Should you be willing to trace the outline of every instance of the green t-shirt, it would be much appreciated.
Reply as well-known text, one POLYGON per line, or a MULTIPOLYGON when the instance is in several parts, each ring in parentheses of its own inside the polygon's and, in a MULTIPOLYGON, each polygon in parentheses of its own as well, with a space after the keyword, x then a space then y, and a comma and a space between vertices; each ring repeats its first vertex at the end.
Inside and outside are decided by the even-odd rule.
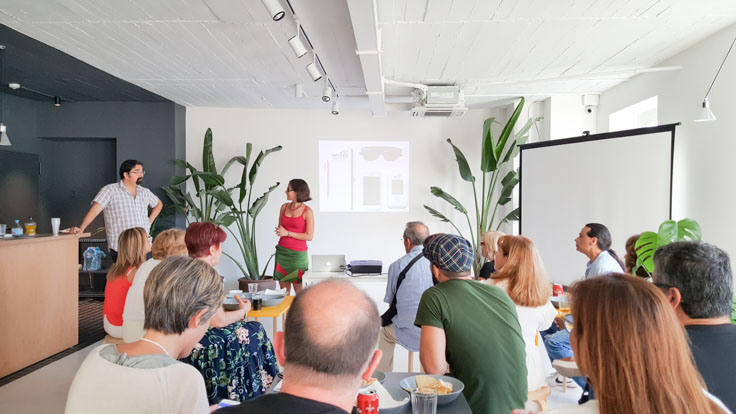
POLYGON ((508 414, 513 409, 523 409, 527 396, 527 376, 524 343, 514 304, 504 291, 497 287, 470 280, 448 280, 424 291, 420 301, 415 322, 417 326, 426 325, 444 329, 446 338, 446 357, 453 375, 465 384, 464 394, 474 414, 508 414))

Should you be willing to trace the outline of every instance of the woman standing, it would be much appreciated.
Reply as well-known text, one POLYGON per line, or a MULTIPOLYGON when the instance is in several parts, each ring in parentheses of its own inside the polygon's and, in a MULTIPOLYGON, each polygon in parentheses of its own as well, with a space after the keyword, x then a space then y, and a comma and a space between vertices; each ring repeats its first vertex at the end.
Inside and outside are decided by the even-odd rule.
POLYGON ((729 413, 728 409, 716 398, 705 390, 703 381, 693 363, 685 332, 680 325, 672 307, 657 286, 640 278, 621 274, 612 274, 576 282, 571 289, 571 310, 574 317, 574 325, 570 333, 570 339, 580 371, 587 376, 595 389, 596 399, 579 406, 550 411, 554 413, 604 414, 613 413, 687 414, 729 413))
POLYGON ((150 248, 148 236, 144 228, 134 227, 122 232, 118 240, 118 258, 108 271, 103 312, 103 325, 106 333, 115 338, 123 338, 123 314, 127 293, 133 282, 139 266, 146 261, 146 256, 150 248))
POLYGON ((282 288, 288 288, 293 282, 295 291, 300 291, 302 277, 308 266, 307 241, 312 241, 314 230, 314 218, 312 209, 304 203, 311 200, 308 184, 303 179, 292 179, 288 184, 286 192, 288 203, 282 204, 279 215, 279 224, 274 231, 280 238, 276 249, 274 275, 274 279, 278 280, 282 288))
POLYGON ((545 384, 547 367, 551 368, 538 332, 547 329, 552 323, 557 313, 549 299, 552 292, 551 285, 544 270, 540 255, 532 241, 522 236, 503 236, 498 241, 498 250, 495 257, 496 272, 491 277, 491 283, 505 290, 515 304, 523 338, 525 342, 528 388, 529 392, 542 388, 545 384))

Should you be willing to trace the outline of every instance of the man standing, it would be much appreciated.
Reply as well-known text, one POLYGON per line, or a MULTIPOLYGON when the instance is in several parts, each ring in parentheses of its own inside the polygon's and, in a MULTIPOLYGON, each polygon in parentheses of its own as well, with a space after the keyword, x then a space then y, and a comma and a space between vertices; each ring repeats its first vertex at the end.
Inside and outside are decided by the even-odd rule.
POLYGON ((380 323, 377 308, 371 299, 347 281, 331 279, 304 289, 298 293, 290 308, 284 331, 274 334, 274 349, 279 362, 284 366, 281 392, 265 395, 219 411, 223 413, 256 413, 343 414, 354 411, 353 404, 362 379, 370 376, 381 358, 381 350, 375 350, 380 323))
POLYGON ((424 256, 431 262, 431 272, 439 283, 425 291, 420 301, 415 324, 421 327, 420 358, 424 370, 429 374, 442 375, 449 371, 464 383, 464 394, 473 412, 477 414, 496 413, 508 413, 515 409, 524 407, 527 396, 527 379, 525 347, 514 304, 505 292, 497 287, 472 280, 470 271, 473 261, 473 249, 471 244, 462 237, 448 234, 435 234, 425 241, 424 256))
POLYGON ((397 343, 411 351, 418 352, 420 347, 420 329, 414 325, 420 298, 424 291, 433 285, 429 262, 422 254, 424 241, 429 235, 429 230, 421 221, 407 222, 403 235, 403 242, 406 254, 390 265, 388 272, 388 278, 384 302, 391 304, 389 311, 382 316, 382 328, 379 337, 379 348, 384 354, 378 369, 389 372, 393 370, 393 362, 394 350, 397 343))
POLYGON ((590 259, 586 266, 585 278, 593 277, 610 273, 624 273, 623 265, 613 249, 611 249, 612 242, 610 233, 606 226, 599 223, 589 223, 584 226, 575 240, 576 250, 584 254, 590 259))
POLYGON ((108 244, 113 261, 117 260, 118 237, 126 229, 137 227, 143 228, 149 233, 151 225, 160 212, 163 206, 162 202, 148 189, 139 185, 142 181, 145 173, 142 163, 136 160, 126 160, 120 166, 119 173, 121 180, 117 183, 107 185, 102 188, 94 198, 91 208, 84 217, 79 227, 73 227, 69 230, 74 234, 83 232, 90 223, 103 211, 108 244), (152 209, 149 215, 148 208, 152 209))
POLYGON ((654 255, 653 283, 664 291, 685 329, 690 340, 690 348, 699 371, 706 383, 708 391, 717 397, 732 411, 736 411, 736 393, 734 389, 736 382, 736 355, 733 348, 736 343, 736 325, 731 324, 729 316, 733 299, 733 278, 729 257, 724 251, 713 245, 702 242, 676 242, 659 248, 654 255))

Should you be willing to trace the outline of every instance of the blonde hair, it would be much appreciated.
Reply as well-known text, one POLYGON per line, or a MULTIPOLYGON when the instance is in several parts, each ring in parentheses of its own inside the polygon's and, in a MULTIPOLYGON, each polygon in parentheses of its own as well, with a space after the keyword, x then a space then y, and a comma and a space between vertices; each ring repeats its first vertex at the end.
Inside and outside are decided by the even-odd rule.
POLYGON ((124 276, 129 267, 138 268, 142 263, 146 261, 146 257, 148 245, 148 234, 143 228, 135 227, 123 231, 120 235, 118 241, 118 255, 117 260, 110 268, 107 274, 107 282, 111 281, 119 277, 124 276))
POLYGON ((571 310, 574 317, 574 325, 570 337, 580 371, 589 377, 593 385, 601 414, 647 413, 658 414, 722 413, 721 409, 704 394, 704 383, 693 363, 685 332, 679 323, 673 309, 659 288, 643 279, 623 274, 612 274, 607 276, 592 278, 575 283, 571 289, 571 310))
POLYGON ((158 260, 162 260, 170 256, 184 256, 188 255, 187 248, 184 240, 185 232, 179 229, 169 229, 162 232, 155 238, 151 247, 152 257, 158 260))
POLYGON ((482 241, 485 246, 490 257, 486 257, 491 260, 494 260, 494 256, 498 250, 497 245, 498 241, 501 237, 505 236, 505 233, 498 231, 487 231, 482 236, 482 241))
POLYGON ((498 241, 498 250, 509 259, 504 266, 490 277, 495 281, 507 280, 508 285, 507 292, 509 296, 516 305, 527 307, 538 307, 547 303, 552 292, 552 288, 545 271, 539 253, 531 240, 522 236, 512 236, 508 235, 501 237, 498 241))

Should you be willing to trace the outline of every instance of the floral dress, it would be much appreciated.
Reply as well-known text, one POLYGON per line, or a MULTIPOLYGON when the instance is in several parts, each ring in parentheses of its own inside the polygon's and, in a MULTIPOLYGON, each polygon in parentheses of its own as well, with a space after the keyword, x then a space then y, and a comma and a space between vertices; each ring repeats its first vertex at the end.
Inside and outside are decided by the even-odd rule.
POLYGON ((272 344, 262 324, 254 321, 248 322, 240 321, 221 328, 209 328, 203 337, 195 347, 191 355, 181 361, 191 365, 201 372, 204 378, 209 404, 215 404, 225 398, 237 401, 245 401, 264 394, 279 371, 279 368, 272 344))

